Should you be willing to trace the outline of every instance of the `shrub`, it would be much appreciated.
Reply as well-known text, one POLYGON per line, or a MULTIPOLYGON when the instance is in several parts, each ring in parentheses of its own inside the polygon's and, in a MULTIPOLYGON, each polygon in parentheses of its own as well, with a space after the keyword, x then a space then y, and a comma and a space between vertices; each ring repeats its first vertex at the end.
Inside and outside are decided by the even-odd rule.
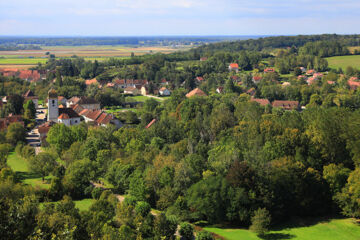
POLYGON ((184 222, 180 224, 180 228, 179 232, 181 236, 184 240, 192 240, 193 238, 193 233, 194 229, 192 225, 191 224, 187 222, 184 222))
POLYGON ((201 231, 203 232, 199 232, 197 235, 196 240, 214 240, 214 238, 211 233, 206 231, 201 231))
POLYGON ((268 231, 268 228, 270 224, 271 218, 270 214, 268 210, 264 208, 260 208, 254 212, 254 216, 251 219, 252 225, 250 226, 250 230, 256 233, 257 235, 262 236, 268 231))

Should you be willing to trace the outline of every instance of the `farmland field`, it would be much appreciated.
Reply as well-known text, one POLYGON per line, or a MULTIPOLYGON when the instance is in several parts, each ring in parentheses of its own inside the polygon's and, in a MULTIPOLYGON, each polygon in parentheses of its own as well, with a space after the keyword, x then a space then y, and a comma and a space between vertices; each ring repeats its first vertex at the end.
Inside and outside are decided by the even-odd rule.
POLYGON ((360 69, 360 55, 351 55, 347 56, 339 56, 327 58, 325 59, 328 61, 329 65, 330 68, 337 69, 341 67, 344 71, 346 68, 346 67, 351 66, 355 68, 360 69))
POLYGON ((69 58, 75 55, 84 58, 89 61, 104 61, 110 58, 126 58, 130 57, 132 53, 136 56, 155 53, 171 53, 177 51, 190 49, 188 46, 172 48, 170 47, 157 46, 151 47, 142 47, 120 46, 54 46, 50 47, 46 46, 39 50, 28 50, 6 51, 0 51, 0 68, 14 68, 25 69, 36 66, 39 62, 45 64, 47 60, 47 56, 46 53, 55 54, 55 58, 69 58))
POLYGON ((314 240, 312 239, 321 240, 360 240, 360 226, 354 224, 352 219, 337 219, 327 222, 320 222, 314 225, 303 227, 291 227, 280 230, 270 231, 267 235, 262 238, 257 237, 255 233, 245 229, 228 229, 209 227, 203 228, 207 231, 212 232, 228 240, 237 240, 241 239, 252 240, 271 239, 276 240, 284 239, 305 240, 314 240))

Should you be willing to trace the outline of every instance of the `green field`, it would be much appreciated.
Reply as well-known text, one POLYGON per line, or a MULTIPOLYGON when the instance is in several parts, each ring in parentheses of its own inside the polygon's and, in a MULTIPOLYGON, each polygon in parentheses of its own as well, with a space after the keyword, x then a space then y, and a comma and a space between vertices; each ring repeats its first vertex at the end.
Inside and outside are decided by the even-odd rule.
POLYGON ((12 170, 16 173, 16 175, 23 183, 31 185, 34 187, 38 187, 42 188, 47 189, 50 187, 51 176, 46 177, 44 183, 42 180, 41 176, 37 174, 33 173, 31 173, 28 169, 26 161, 20 157, 14 152, 9 155, 9 156, 7 160, 7 163, 12 170))
POLYGON ((35 65, 39 63, 45 64, 46 63, 48 59, 46 58, 0 58, 0 65, 35 65))
POLYGON ((325 59, 328 61, 329 65, 330 68, 337 69, 341 67, 344 70, 346 70, 346 67, 351 66, 355 68, 360 69, 360 55, 351 55, 347 56, 339 56, 327 58, 325 59))
POLYGON ((257 237, 254 233, 248 230, 244 229, 226 229, 210 227, 205 227, 204 230, 214 233, 228 240, 259 240, 263 239, 280 240, 284 239, 305 240, 360 240, 360 226, 354 224, 352 219, 335 219, 330 221, 320 222, 313 225, 302 227, 293 227, 285 228, 281 230, 270 231, 267 235, 262 238, 257 237))

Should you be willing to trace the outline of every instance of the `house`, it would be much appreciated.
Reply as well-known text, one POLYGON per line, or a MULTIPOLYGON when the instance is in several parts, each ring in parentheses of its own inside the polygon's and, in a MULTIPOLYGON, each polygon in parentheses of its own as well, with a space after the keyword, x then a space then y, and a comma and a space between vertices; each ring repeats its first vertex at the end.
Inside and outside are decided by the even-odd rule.
POLYGON ((252 79, 253 83, 257 84, 260 83, 261 79, 262 81, 262 76, 256 75, 255 76, 254 75, 252 79))
POLYGON ((40 136, 40 141, 42 145, 46 143, 46 140, 47 134, 52 126, 56 124, 55 122, 51 121, 47 122, 46 122, 38 127, 38 131, 40 136))
POLYGON ((255 88, 250 88, 246 93, 250 95, 250 96, 254 96, 256 93, 256 92, 255 88))
POLYGON ((122 123, 111 114, 108 114, 104 112, 101 110, 94 110, 84 109, 80 114, 84 119, 86 123, 93 123, 94 125, 101 126, 105 126, 109 124, 112 124, 119 128, 122 126, 122 123))
POLYGON ((99 84, 99 83, 96 78, 92 78, 94 79, 85 80, 86 87, 87 86, 89 86, 95 84, 99 84))
POLYGON ((347 82, 351 90, 355 90, 360 86, 360 82, 357 81, 357 78, 353 77, 349 79, 348 82, 347 82))
POLYGON ((58 102, 63 105, 66 106, 67 102, 67 99, 66 98, 62 96, 58 96, 58 102))
POLYGON ((203 82, 204 80, 204 78, 202 77, 196 77, 196 79, 194 79, 198 82, 203 82))
POLYGON ((219 86, 216 90, 216 92, 220 94, 223 93, 224 89, 224 87, 223 86, 219 86))
POLYGON ((270 101, 267 99, 263 99, 251 98, 250 101, 255 102, 256 102, 261 105, 264 106, 271 105, 270 101))
POLYGON ((301 69, 302 73, 305 73, 306 72, 306 68, 304 67, 300 67, 300 71, 301 69))
POLYGON ((127 87, 124 89, 124 93, 127 94, 136 95, 140 95, 141 93, 141 91, 135 87, 127 87))
POLYGON ((207 61, 209 59, 206 57, 202 57, 201 56, 200 61, 207 61))
POLYGON ((276 108, 281 108, 285 110, 299 110, 300 108, 299 102, 297 101, 289 101, 279 100, 275 100, 272 104, 273 107, 276 108))
POLYGON ((195 96, 207 96, 207 94, 198 88, 196 88, 185 95, 187 96, 185 97, 189 98, 195 96))
POLYGON ((79 124, 81 120, 80 117, 73 109, 69 108, 59 108, 59 112, 58 123, 62 123, 67 126, 70 126, 79 124))
POLYGON ((159 94, 162 96, 170 96, 171 94, 170 90, 166 89, 168 88, 163 87, 159 89, 159 94))
POLYGON ((81 99, 76 103, 79 105, 83 108, 86 109, 95 110, 100 109, 100 103, 97 101, 95 99, 83 96, 79 98, 81 99))
POLYGON ((307 71, 306 74, 306 75, 311 76, 315 73, 317 72, 313 69, 311 69, 307 71))
POLYGON ((264 73, 274 73, 275 71, 275 69, 273 68, 265 68, 264 71, 264 73))
POLYGON ((9 116, 4 118, 0 118, 0 130, 4 130, 7 129, 8 126, 13 123, 20 123, 23 127, 24 125, 23 117, 20 115, 14 115, 10 114, 9 116))
POLYGON ((168 85, 169 83, 164 77, 162 80, 161 78, 161 83, 159 84, 164 85, 168 85))
POLYGON ((92 109, 90 110, 100 109, 100 103, 94 99, 89 97, 81 96, 83 97, 73 97, 69 99, 66 103, 66 105, 68 108, 73 106, 78 105, 85 109, 92 109))
POLYGON ((314 77, 309 77, 306 81, 308 85, 311 85, 315 83, 317 79, 314 77))
POLYGON ((126 88, 126 80, 124 79, 115 79, 114 82, 116 87, 118 88, 122 88, 122 89, 126 88))
POLYGON ((77 104, 80 100, 80 98, 75 96, 71 98, 66 101, 66 106, 69 107, 70 107, 77 104))
POLYGON ((106 87, 110 88, 114 88, 115 87, 115 83, 111 82, 109 83, 108 84, 107 82, 106 87))
POLYGON ((151 127, 151 126, 158 120, 154 119, 145 127, 147 129, 151 127))
POLYGON ((231 63, 229 66, 229 71, 233 71, 238 72, 239 70, 239 65, 236 63, 231 63))
POLYGON ((36 96, 34 94, 31 90, 29 90, 23 95, 24 99, 24 102, 26 102, 30 100, 34 103, 36 110, 38 107, 38 102, 39 98, 36 96))
POLYGON ((19 73, 19 78, 27 81, 36 82, 40 80, 41 78, 41 77, 40 73, 36 70, 21 70, 19 73))
POLYGON ((148 85, 144 85, 143 87, 142 85, 140 92, 141 90, 141 95, 145 96, 149 94, 150 93, 149 90, 149 86, 148 85))
POLYGON ((84 108, 78 104, 77 104, 70 106, 74 111, 78 113, 78 114, 84 110, 84 108))

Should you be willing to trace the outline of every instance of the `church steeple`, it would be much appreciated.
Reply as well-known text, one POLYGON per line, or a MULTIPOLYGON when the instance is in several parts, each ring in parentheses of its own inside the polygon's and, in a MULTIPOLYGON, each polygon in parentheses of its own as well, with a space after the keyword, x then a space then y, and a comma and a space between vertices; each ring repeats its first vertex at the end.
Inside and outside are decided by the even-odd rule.
POLYGON ((48 114, 47 119, 48 121, 52 121, 57 122, 58 120, 59 113, 58 106, 58 97, 57 93, 55 89, 50 89, 48 93, 48 114))

